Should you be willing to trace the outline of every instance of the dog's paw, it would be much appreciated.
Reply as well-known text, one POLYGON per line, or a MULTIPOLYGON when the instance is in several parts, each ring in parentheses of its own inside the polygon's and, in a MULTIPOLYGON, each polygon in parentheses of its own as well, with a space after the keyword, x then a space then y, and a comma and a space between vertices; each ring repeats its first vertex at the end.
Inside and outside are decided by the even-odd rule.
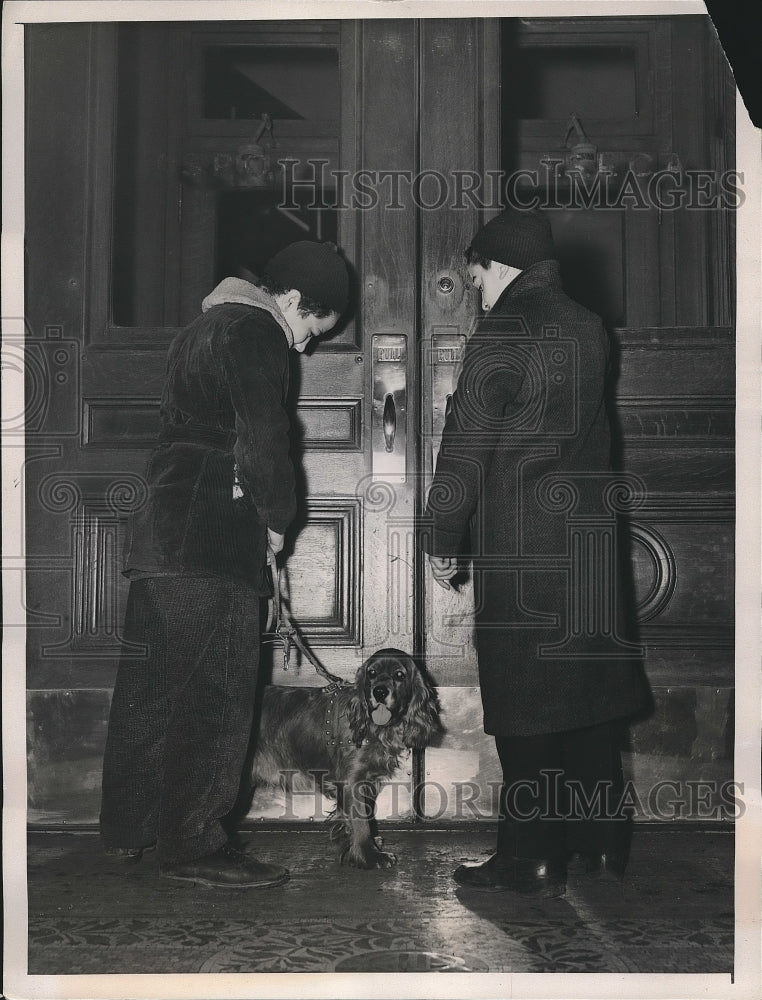
POLYGON ((395 855, 388 852, 378 851, 374 854, 372 868, 389 869, 397 865, 397 859, 395 855))
POLYGON ((329 838, 331 842, 340 842, 348 840, 348 833, 345 822, 341 820, 338 820, 331 823, 329 830, 329 838))
POLYGON ((364 870, 381 869, 388 869, 394 867, 397 863, 396 855, 375 849, 368 849, 358 852, 353 852, 350 847, 345 853, 341 860, 346 862, 353 867, 364 870))

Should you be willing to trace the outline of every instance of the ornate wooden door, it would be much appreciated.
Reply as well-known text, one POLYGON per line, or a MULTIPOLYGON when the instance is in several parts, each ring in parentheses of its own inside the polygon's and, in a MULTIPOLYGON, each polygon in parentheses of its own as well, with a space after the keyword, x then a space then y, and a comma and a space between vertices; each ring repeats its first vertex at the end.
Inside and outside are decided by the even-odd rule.
MULTIPOLYGON (((167 345, 218 279, 226 275, 255 276, 269 255, 294 238, 335 239, 354 267, 354 311, 343 327, 308 355, 294 359, 292 404, 301 506, 288 557, 291 612, 327 667, 349 678, 368 653, 385 645, 424 655, 445 707, 447 730, 440 744, 404 767, 407 794, 381 814, 410 815, 412 778, 425 785, 417 806, 428 816, 466 819, 489 814, 497 762, 481 728, 469 586, 452 595, 435 588, 413 545, 416 513, 421 512, 460 355, 477 313, 462 272, 462 251, 479 224, 499 206, 498 174, 532 170, 543 155, 565 160, 567 115, 575 109, 609 165, 633 163, 641 173, 668 166, 675 152, 690 166, 719 166, 729 147, 713 137, 714 116, 730 106, 726 83, 702 19, 599 19, 531 22, 456 19, 43 25, 28 28, 27 43, 27 447, 25 467, 31 820, 92 822, 96 819, 101 756, 126 588, 118 563, 125 518, 145 498, 142 472, 154 436, 167 345), (714 68, 690 122, 671 111, 705 64, 714 68)), ((636 582, 665 714, 687 712, 701 731, 698 754, 722 753, 732 675, 732 589, 727 550, 732 512, 732 287, 726 266, 729 229, 710 216, 650 211, 571 212, 549 205, 573 291, 620 330, 622 458, 654 486, 648 519, 635 533, 636 582), (688 358, 686 390, 664 366, 688 358), (690 589, 695 565, 717 585, 690 589), (696 542, 696 523, 708 525, 705 542, 696 542), (707 270, 708 247, 721 263, 707 270)), ((286 672, 276 654, 271 679, 278 684, 319 684, 311 666, 294 662, 286 672)), ((672 740, 658 721, 642 742, 644 757, 672 740)), ((263 802, 260 815, 279 816, 278 806, 263 802)))

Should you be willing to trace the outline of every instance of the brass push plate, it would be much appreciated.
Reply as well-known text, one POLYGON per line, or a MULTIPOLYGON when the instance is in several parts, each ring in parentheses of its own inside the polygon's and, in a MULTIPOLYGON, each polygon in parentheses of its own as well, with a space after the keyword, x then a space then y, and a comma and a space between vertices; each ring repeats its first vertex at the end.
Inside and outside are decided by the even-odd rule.
POLYGON ((463 334, 442 333, 433 335, 430 368, 432 383, 431 393, 432 413, 432 435, 431 439, 432 461, 432 469, 435 468, 445 422, 449 409, 449 403, 455 388, 467 338, 463 334))

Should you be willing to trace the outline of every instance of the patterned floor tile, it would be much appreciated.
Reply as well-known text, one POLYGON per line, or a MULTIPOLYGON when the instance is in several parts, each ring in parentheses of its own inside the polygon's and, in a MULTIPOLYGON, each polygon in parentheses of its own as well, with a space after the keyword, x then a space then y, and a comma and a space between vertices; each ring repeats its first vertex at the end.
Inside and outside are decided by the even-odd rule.
POLYGON ((322 833, 257 832, 251 839, 260 857, 289 866, 293 876, 285 886, 265 892, 210 890, 159 880, 155 856, 131 867, 101 857, 95 837, 84 835, 31 835, 29 846, 29 970, 32 975, 135 973, 240 973, 365 971, 389 961, 412 971, 429 964, 440 971, 655 973, 730 972, 733 960, 733 843, 730 834, 701 835, 640 829, 636 836, 629 875, 623 886, 571 880, 565 898, 535 901, 509 893, 478 893, 455 886, 450 874, 463 859, 476 860, 489 854, 493 833, 393 830, 386 833, 401 861, 394 871, 362 872, 339 866, 322 833))

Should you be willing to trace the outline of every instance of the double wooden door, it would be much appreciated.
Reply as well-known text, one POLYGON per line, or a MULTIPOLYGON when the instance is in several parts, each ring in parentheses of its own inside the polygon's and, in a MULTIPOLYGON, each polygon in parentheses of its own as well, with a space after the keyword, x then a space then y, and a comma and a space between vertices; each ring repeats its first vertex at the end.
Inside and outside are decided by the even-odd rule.
MULTIPOLYGON (((528 176, 546 151, 564 160, 571 93, 611 163, 652 171, 669 163, 675 145, 701 159, 696 129, 709 133, 710 112, 691 124, 672 115, 672 95, 693 80, 707 31, 694 20, 680 34, 660 19, 521 22, 467 19, 36 25, 27 29, 27 360, 26 493, 28 672, 30 719, 30 803, 37 818, 94 819, 105 722, 118 657, 126 584, 119 571, 125 518, 146 499, 142 473, 155 434, 167 347, 174 333, 198 313, 203 296, 225 275, 255 278, 269 255, 295 238, 334 239, 353 269, 353 309, 339 331, 294 363, 291 404, 301 509, 287 545, 288 590, 293 617, 328 669, 349 678, 367 655, 385 645, 425 656, 448 713, 448 736, 425 764, 434 791, 428 812, 462 818, 451 781, 489 783, 492 749, 482 740, 471 621, 471 589, 449 594, 434 587, 415 546, 415 517, 422 510, 458 362, 478 307, 464 280, 462 249, 499 201, 499 170, 528 176)), ((727 534, 732 488, 727 426, 732 377, 728 279, 721 264, 706 270, 707 247, 722 245, 706 218, 649 211, 568 212, 555 206, 554 227, 569 273, 587 276, 576 292, 614 325, 629 327, 622 336, 623 358, 647 357, 655 370, 622 372, 632 405, 623 411, 624 429, 647 441, 629 453, 656 485, 656 513, 673 525, 683 509, 727 534), (672 500, 674 463, 655 449, 648 426, 651 412, 680 434, 679 467, 705 477, 686 498, 672 500), (683 391, 659 359, 685 354, 695 359, 696 387, 683 391), (691 415, 669 399, 691 392, 691 415), (704 376, 710 368, 724 381, 709 391, 704 376)), ((715 649, 730 659, 732 595, 722 554, 727 535, 676 553, 648 530, 638 535, 642 605, 651 618, 675 608, 675 565, 707 565, 723 586, 711 605, 708 642, 656 637, 665 688, 685 663, 698 665, 688 682, 727 692, 727 667, 716 667, 715 649)), ((287 672, 276 654, 271 679, 282 684, 319 684, 310 665, 294 661, 287 672)), ((719 81, 706 107, 722 106, 719 81)))

